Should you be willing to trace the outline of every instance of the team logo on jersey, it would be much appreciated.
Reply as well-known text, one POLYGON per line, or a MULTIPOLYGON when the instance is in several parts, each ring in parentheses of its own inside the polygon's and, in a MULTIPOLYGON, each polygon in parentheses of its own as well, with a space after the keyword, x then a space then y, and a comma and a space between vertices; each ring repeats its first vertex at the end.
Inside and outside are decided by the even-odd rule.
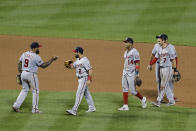
POLYGON ((160 54, 160 57, 164 57, 170 55, 167 53, 164 53, 160 54))
POLYGON ((80 67, 84 67, 83 66, 82 64, 78 64, 77 66, 76 64, 76 68, 80 67))

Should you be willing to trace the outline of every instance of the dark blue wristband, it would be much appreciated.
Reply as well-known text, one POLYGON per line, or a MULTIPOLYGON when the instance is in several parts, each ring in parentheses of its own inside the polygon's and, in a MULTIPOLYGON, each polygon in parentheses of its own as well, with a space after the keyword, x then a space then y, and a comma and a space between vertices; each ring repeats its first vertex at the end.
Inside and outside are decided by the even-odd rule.
POLYGON ((139 74, 139 70, 135 70, 135 74, 138 75, 139 74))

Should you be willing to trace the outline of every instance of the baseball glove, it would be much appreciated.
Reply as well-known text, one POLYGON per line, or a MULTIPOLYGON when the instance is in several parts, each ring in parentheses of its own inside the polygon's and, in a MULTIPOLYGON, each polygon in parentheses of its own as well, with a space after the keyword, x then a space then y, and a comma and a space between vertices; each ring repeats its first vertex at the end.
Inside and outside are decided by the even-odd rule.
POLYGON ((21 74, 17 74, 16 77, 16 83, 20 85, 22 85, 21 74))
POLYGON ((68 60, 64 62, 64 66, 67 68, 71 68, 71 64, 74 62, 72 60, 68 60))
POLYGON ((180 81, 181 77, 181 75, 179 71, 177 70, 176 70, 173 75, 173 80, 176 82, 180 81))
POLYGON ((142 81, 139 76, 136 76, 135 81, 135 85, 140 87, 142 85, 142 81))

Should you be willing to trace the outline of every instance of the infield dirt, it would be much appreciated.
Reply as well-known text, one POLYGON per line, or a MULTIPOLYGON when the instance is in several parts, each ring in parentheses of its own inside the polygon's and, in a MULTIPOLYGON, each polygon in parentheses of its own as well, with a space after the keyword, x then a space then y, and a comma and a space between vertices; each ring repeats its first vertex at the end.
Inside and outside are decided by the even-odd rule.
MULTIPOLYGON (((74 56, 72 51, 76 46, 80 46, 84 48, 84 53, 89 59, 94 70, 93 75, 93 81, 90 88, 91 92, 122 92, 121 79, 123 67, 123 55, 125 50, 123 42, 119 41, 88 40, 75 39, 53 38, 32 37, 0 35, 0 58, 1 62, 0 67, 0 89, 22 89, 16 83, 17 65, 19 58, 23 52, 27 51, 32 41, 37 41, 43 46, 40 50, 40 55, 45 62, 47 60, 54 55, 58 55, 59 59, 46 69, 39 69, 39 75, 40 90, 68 91, 76 91, 77 87, 77 79, 75 75, 75 71, 66 69, 65 70, 63 65, 64 61, 70 59, 74 60, 74 56)), ((176 46, 177 53, 179 58, 179 70, 181 73, 182 79, 177 83, 175 83, 175 96, 180 100, 177 105, 188 107, 196 107, 196 90, 195 86, 196 84, 196 80, 194 74, 196 74, 196 59, 194 58, 196 55, 196 47, 180 46, 176 46)), ((157 96, 157 91, 155 77, 154 66, 152 72, 149 72, 146 68, 149 62, 150 57, 153 46, 153 44, 141 43, 135 43, 134 46, 140 53, 141 61, 141 68, 140 75, 143 81, 143 85, 139 88, 137 88, 142 94, 146 96, 149 101, 155 101, 157 96)))

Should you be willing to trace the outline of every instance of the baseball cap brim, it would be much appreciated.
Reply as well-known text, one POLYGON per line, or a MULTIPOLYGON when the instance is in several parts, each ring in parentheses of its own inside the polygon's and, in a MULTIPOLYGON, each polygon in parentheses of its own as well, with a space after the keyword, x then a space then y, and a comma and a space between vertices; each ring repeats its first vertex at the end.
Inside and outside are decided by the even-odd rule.
POLYGON ((129 43, 129 41, 127 40, 125 40, 122 42, 129 43))
POLYGON ((157 36, 155 37, 156 39, 161 38, 160 36, 157 36))

